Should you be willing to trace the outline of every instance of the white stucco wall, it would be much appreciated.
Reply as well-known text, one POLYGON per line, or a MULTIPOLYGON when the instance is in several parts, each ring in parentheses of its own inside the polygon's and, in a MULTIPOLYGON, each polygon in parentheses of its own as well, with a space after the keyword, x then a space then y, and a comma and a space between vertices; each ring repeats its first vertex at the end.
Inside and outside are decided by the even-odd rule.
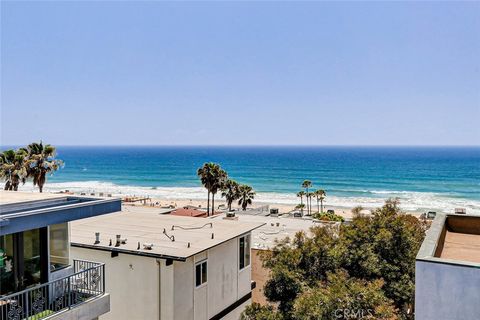
POLYGON ((436 263, 425 261, 416 261, 415 286, 415 320, 449 320, 480 319, 480 268, 450 264, 436 263))
MULTIPOLYGON (((172 265, 166 266, 166 260, 120 253, 117 257, 112 258, 110 252, 83 248, 71 247, 72 258, 101 262, 105 263, 106 281, 106 292, 111 293, 111 311, 100 320, 125 319, 199 320, 209 319, 231 305, 251 291, 251 265, 241 270, 238 269, 239 265, 239 239, 235 238, 188 259, 184 262, 174 261, 172 265), (195 263, 207 259, 207 283, 197 288, 195 284, 195 263)), ((246 304, 244 304, 228 317, 236 320, 246 304)))
POLYGON ((238 300, 238 256, 237 252, 238 240, 234 239, 212 249, 208 253, 208 261, 209 265, 208 272, 208 318, 212 317, 220 312, 228 306, 238 300))
POLYGON ((193 262, 193 258, 189 258, 186 262, 179 262, 175 261, 174 264, 175 273, 174 276, 175 281, 174 300, 174 308, 175 312, 174 317, 175 320, 194 319, 193 295, 194 293, 194 272, 192 272, 194 266, 193 262))
MULTIPOLYGON (((174 262, 175 270, 175 287, 174 291, 175 301, 174 319, 193 319, 198 320, 209 319, 216 315, 251 291, 251 265, 239 271, 238 250, 238 238, 226 242, 209 250, 196 255, 185 262, 174 262), (208 266, 207 272, 208 282, 199 287, 195 287, 195 264, 206 259, 208 266)), ((235 313, 239 315, 245 306, 243 304, 235 313)), ((238 319, 238 316, 229 317, 233 319, 238 319)))
POLYGON ((154 258, 133 255, 121 254, 112 258, 110 252, 72 247, 71 254, 75 259, 82 259, 105 263, 105 278, 106 292, 110 294, 110 312, 100 317, 101 320, 136 319, 159 319, 159 266, 154 258))
POLYGON ((159 300, 160 308, 160 319, 174 319, 175 309, 174 302, 175 296, 174 285, 175 281, 174 276, 175 267, 173 263, 167 266, 166 264, 166 260, 159 259, 160 269, 160 280, 155 284, 159 286, 160 294, 159 300))

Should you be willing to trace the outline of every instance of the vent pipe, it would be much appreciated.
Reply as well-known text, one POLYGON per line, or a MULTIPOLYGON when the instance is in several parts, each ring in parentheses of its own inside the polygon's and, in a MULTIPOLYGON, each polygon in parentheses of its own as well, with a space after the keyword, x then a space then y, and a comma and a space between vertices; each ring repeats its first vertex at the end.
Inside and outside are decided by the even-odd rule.
POLYGON ((99 244, 100 242, 100 232, 95 232, 95 243, 93 244, 99 244))

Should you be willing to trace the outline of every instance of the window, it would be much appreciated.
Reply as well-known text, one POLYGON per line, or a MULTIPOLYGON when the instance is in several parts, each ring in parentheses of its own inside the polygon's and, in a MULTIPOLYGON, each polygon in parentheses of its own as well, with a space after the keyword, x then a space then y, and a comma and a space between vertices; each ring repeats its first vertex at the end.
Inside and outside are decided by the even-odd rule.
POLYGON ((196 287, 198 287, 207 282, 207 261, 203 261, 201 262, 196 264, 195 271, 195 275, 196 287))
POLYGON ((14 254, 14 241, 12 233, 4 236, 0 236, 0 295, 11 293, 15 291, 15 286, 14 261, 15 263, 14 254))
POLYGON ((68 223, 61 223, 61 224, 50 225, 50 265, 51 271, 57 270, 69 265, 69 250, 68 227, 68 223))
POLYGON ((247 235, 239 238, 239 268, 240 270, 250 265, 250 235, 247 235))

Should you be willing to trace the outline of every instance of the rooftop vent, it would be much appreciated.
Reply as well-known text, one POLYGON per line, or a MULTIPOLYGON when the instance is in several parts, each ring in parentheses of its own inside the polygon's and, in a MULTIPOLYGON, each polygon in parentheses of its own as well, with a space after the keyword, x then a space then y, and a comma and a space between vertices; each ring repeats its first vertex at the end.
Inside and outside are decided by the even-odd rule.
POLYGON ((95 232, 95 243, 93 244, 99 244, 100 242, 100 232, 95 232))
POLYGON ((154 243, 143 243, 143 246, 144 250, 152 250, 153 244, 154 243))

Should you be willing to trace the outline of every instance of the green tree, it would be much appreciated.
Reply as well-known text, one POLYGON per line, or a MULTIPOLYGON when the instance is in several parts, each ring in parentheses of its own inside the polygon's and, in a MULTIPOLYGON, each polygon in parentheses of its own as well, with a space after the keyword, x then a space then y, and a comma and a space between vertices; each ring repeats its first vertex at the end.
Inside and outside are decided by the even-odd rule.
POLYGON ((355 216, 349 225, 344 224, 339 227, 312 227, 308 235, 303 232, 296 233, 295 238, 280 240, 271 251, 266 251, 261 254, 264 267, 270 269, 270 277, 265 284, 264 293, 268 300, 278 304, 278 311, 284 319, 309 319, 307 314, 320 315, 321 320, 324 313, 338 306, 333 304, 338 290, 344 290, 349 297, 356 297, 362 294, 359 290, 362 286, 367 290, 364 294, 372 300, 374 312, 372 319, 413 319, 415 257, 425 236, 425 226, 416 218, 401 211, 397 200, 387 200, 384 206, 374 211, 371 217, 355 216), (332 303, 323 305, 321 310, 315 304, 319 301, 332 303), (337 275, 339 281, 328 277, 333 275, 337 275), (342 287, 338 287, 342 283, 346 284, 342 287), (373 287, 367 288, 373 283, 373 287))
POLYGON ((246 307, 245 311, 241 315, 241 320, 282 320, 283 318, 280 313, 276 312, 272 306, 270 305, 263 306, 257 303, 252 303, 246 307))
POLYGON ((23 148, 16 150, 6 150, 0 154, 0 176, 5 180, 4 190, 10 190, 17 191, 20 183, 25 183, 28 173, 26 163, 27 151, 23 148))
POLYGON ((225 182, 228 178, 226 171, 221 168, 221 167, 217 165, 213 173, 214 177, 212 186, 211 190, 212 198, 212 216, 215 212, 215 204, 214 206, 215 200, 215 194, 224 187, 225 182))
POLYGON ((415 259, 425 235, 425 226, 416 218, 402 212, 397 199, 388 199, 384 206, 375 210, 372 217, 355 217, 350 225, 342 227, 342 231, 340 235, 342 265, 348 271, 350 275, 368 280, 382 278, 385 283, 382 289, 387 297, 393 300, 395 305, 404 318, 413 318, 412 312, 414 300, 415 268, 415 259))
POLYGON ((352 212, 353 217, 355 217, 359 216, 364 208, 361 206, 355 206, 357 207, 352 208, 351 212, 352 212))
POLYGON ((197 170, 197 174, 199 177, 203 186, 207 189, 207 216, 209 216, 210 204, 210 195, 214 181, 214 177, 213 173, 215 166, 215 164, 210 162, 211 163, 206 163, 201 167, 197 170))
POLYGON ((207 216, 211 215, 210 214, 210 194, 212 194, 212 208, 211 212, 214 213, 214 197, 218 190, 222 188, 224 182, 227 178, 227 174, 219 165, 215 163, 210 162, 205 164, 197 170, 197 174, 199 177, 203 186, 207 189, 207 216))
POLYGON ((303 191, 301 191, 297 193, 297 197, 300 197, 301 201, 300 206, 302 214, 303 214, 303 208, 305 207, 303 203, 303 197, 305 196, 305 192, 303 191))
POLYGON ((312 182, 309 180, 304 180, 302 184, 302 186, 305 190, 307 205, 306 203, 307 209, 307 214, 310 215, 311 213, 311 206, 310 206, 308 201, 309 189, 310 188, 312 187, 312 182))
POLYGON ((305 204, 302 203, 297 205, 296 204, 295 209, 300 209, 303 215, 303 209, 305 208, 305 204))
POLYGON ((243 211, 245 211, 248 205, 252 204, 252 202, 255 196, 255 192, 251 186, 245 185, 240 185, 238 191, 239 191, 238 204, 241 205, 243 211))
POLYGON ((326 194, 325 190, 321 189, 319 189, 314 192, 317 202, 317 209, 319 213, 323 213, 323 202, 326 196, 326 194), (320 201, 320 205, 319 207, 319 203, 320 201))
POLYGON ((239 185, 236 181, 229 179, 227 180, 226 180, 224 185, 222 189, 222 194, 220 196, 225 197, 227 204, 229 212, 230 211, 232 210, 231 206, 232 206, 233 201, 238 200, 239 196, 239 185))
POLYGON ((323 212, 321 213, 316 213, 313 215, 315 219, 316 219, 324 221, 341 222, 343 222, 346 220, 341 216, 331 212, 323 212))
POLYGON ((63 161, 55 158, 56 154, 56 148, 49 144, 45 144, 45 145, 41 142, 37 143, 32 143, 27 146, 28 158, 26 162, 27 168, 28 177, 32 177, 34 186, 38 186, 40 192, 43 192, 43 188, 47 178, 47 174, 52 174, 56 171, 63 165, 63 161))
POLYGON ((397 319, 395 308, 391 300, 387 298, 382 290, 383 280, 379 279, 368 281, 351 277, 344 270, 340 270, 335 273, 327 273, 327 280, 312 288, 310 288, 300 295, 295 301, 293 309, 293 319, 310 320, 352 319, 397 319))

